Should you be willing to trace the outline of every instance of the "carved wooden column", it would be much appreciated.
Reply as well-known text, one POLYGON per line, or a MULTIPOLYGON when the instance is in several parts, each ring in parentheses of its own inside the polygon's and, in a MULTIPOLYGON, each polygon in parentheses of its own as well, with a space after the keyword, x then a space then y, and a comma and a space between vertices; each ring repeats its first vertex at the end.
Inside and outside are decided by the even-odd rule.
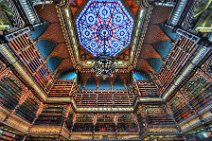
POLYGON ((73 125, 71 129, 71 133, 76 122, 77 116, 77 114, 74 114, 73 117, 73 125))
POLYGON ((39 107, 36 113, 36 115, 28 130, 28 133, 27 133, 22 141, 24 141, 27 137, 30 132, 30 131, 34 124, 37 119, 42 112, 43 110, 47 105, 45 105, 41 102, 40 101, 39 107))
POLYGON ((95 129, 95 127, 97 123, 98 115, 96 114, 94 114, 92 119, 92 123, 94 127, 92 135, 92 139, 94 139, 95 129))
POLYGON ((118 131, 117 130, 118 121, 120 114, 115 114, 113 118, 113 121, 115 125, 115 138, 118 139, 117 134, 118 131))
MULTIPOLYGON (((62 122, 62 124, 59 132, 59 136, 61 136, 63 136, 61 134, 64 127, 65 127, 67 119, 68 119, 69 114, 71 110, 71 104, 67 107, 64 119, 62 122)), ((61 138, 61 137, 58 139, 60 140, 61 138)))
POLYGON ((138 130, 140 133, 140 128, 137 116, 136 114, 132 113, 131 115, 134 121, 137 125, 138 126, 138 130))
POLYGON ((140 113, 141 119, 139 119, 140 123, 140 130, 139 135, 142 140, 144 136, 145 138, 145 134, 147 131, 148 127, 146 119, 147 114, 146 109, 147 111, 147 107, 144 105, 139 105, 138 110, 139 115, 140 113))
POLYGON ((171 116, 174 121, 179 132, 180 134, 181 132, 181 128, 177 122, 176 121, 173 113, 171 109, 169 104, 167 102, 165 106, 165 107, 169 115, 171 116))

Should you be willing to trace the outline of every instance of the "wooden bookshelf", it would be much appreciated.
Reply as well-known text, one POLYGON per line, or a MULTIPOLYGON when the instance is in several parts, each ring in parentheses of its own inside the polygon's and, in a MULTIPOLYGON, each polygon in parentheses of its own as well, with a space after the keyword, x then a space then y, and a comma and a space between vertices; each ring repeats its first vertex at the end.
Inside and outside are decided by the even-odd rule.
POLYGON ((115 124, 113 121, 113 117, 111 116, 106 115, 102 115, 97 118, 97 122, 95 126, 95 132, 114 132, 116 131, 115 124))
POLYGON ((135 97, 135 95, 132 90, 115 90, 117 91, 111 90, 108 91, 104 90, 82 90, 84 91, 79 91, 74 97, 78 106, 81 107, 88 107, 86 106, 93 107, 116 107, 131 106, 133 105, 135 97))
POLYGON ((62 137, 63 136, 55 135, 48 135, 50 136, 46 135, 42 135, 44 136, 28 136, 26 139, 26 141, 54 141, 58 140, 62 141, 66 141, 68 140, 62 137))
POLYGON ((20 107, 16 110, 16 114, 19 116, 32 123, 36 115, 36 113, 38 109, 40 104, 39 100, 32 95, 30 95, 20 107))
POLYGON ((23 93, 21 92, 23 92, 23 88, 22 84, 18 81, 19 80, 15 78, 15 76, 12 77, 7 75, 5 76, 1 79, 0 80, 0 99, 1 103, 0 105, 6 108, 7 109, 12 110, 18 105, 19 101, 19 100, 21 97, 23 93))
POLYGON ((146 112, 146 121, 148 126, 158 125, 159 126, 175 126, 175 124, 174 120, 168 112, 165 106, 163 105, 149 105, 148 107, 147 105, 146 112))
POLYGON ((154 82, 146 81, 136 81, 137 87, 138 85, 138 89, 140 92, 142 97, 158 97, 160 94, 158 87, 156 86, 154 82))
POLYGON ((8 128, 4 126, 0 126, 0 140, 5 141, 21 141, 23 139, 23 135, 21 135, 17 132, 8 128))
POLYGON ((44 60, 42 60, 41 56, 37 50, 37 49, 33 43, 33 42, 28 34, 24 34, 19 37, 15 38, 11 41, 8 43, 10 48, 11 48, 18 58, 24 65, 34 78, 37 83, 43 88, 45 88, 48 83, 52 78, 51 79, 51 74, 49 69, 44 60))
POLYGON ((48 106, 44 108, 42 112, 38 117, 34 124, 37 125, 49 125, 51 126, 60 125, 58 126, 62 125, 62 124, 64 120, 65 111, 65 107, 63 106, 56 106, 48 105, 48 106))
POLYGON ((75 123, 73 127, 72 133, 73 132, 93 132, 94 131, 94 127, 92 123, 75 123))
POLYGON ((94 126, 92 122, 92 116, 87 114, 79 114, 81 115, 77 115, 76 120, 74 124, 72 132, 93 132, 94 130, 94 126))
POLYGON ((162 93, 166 90, 176 77, 179 73, 184 67, 188 61, 192 56, 196 50, 197 48, 195 44, 191 41, 185 38, 186 37, 181 37, 180 39, 175 45, 172 51, 166 60, 165 64, 162 67, 160 71, 156 74, 155 75, 156 79, 155 82, 157 85, 160 91, 160 93, 162 93))
POLYGON ((71 96, 76 90, 76 83, 75 85, 74 81, 69 81, 60 80, 56 81, 50 89, 49 93, 48 94, 49 96, 60 97, 64 97, 71 96))
POLYGON ((95 132, 115 132, 116 128, 115 130, 115 124, 111 122, 112 123, 97 123, 95 126, 95 132))
POLYGON ((176 122, 181 122, 188 118, 189 117, 194 114, 194 113, 193 109, 189 106, 185 99, 183 98, 182 93, 178 92, 168 101, 168 103, 170 106, 170 107, 173 112, 176 122))
POLYGON ((131 116, 132 115, 123 114, 125 115, 120 116, 118 119, 117 128, 117 132, 138 132, 138 124, 133 119, 131 116))
POLYGON ((197 112, 201 111, 203 109, 208 106, 212 104, 212 100, 211 102, 212 96, 212 85, 211 81, 207 79, 207 75, 203 71, 199 69, 189 80, 181 89, 181 93, 185 96, 187 100, 192 107, 197 112))

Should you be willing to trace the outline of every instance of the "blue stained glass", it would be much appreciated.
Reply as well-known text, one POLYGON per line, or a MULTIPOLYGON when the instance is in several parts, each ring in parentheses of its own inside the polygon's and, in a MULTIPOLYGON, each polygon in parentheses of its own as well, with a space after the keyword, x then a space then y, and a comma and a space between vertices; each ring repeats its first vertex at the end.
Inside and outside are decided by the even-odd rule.
POLYGON ((96 57, 103 53, 104 47, 107 55, 111 56, 115 56, 124 49, 128 47, 130 43, 133 26, 134 22, 133 19, 121 2, 122 1, 116 0, 90 0, 86 5, 76 20, 76 25, 78 34, 79 42, 83 48, 84 48, 88 51, 94 56, 96 57), (104 43, 105 40, 105 45, 104 43))

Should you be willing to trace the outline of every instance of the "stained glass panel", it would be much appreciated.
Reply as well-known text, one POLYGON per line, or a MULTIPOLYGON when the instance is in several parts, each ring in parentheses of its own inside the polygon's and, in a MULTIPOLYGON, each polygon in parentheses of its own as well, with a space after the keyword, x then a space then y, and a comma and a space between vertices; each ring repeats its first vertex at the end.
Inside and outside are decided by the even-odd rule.
POLYGON ((130 43, 133 26, 134 22, 133 19, 123 5, 120 0, 90 0, 77 18, 76 21, 76 25, 80 44, 88 51, 94 56, 96 57, 103 53, 104 47, 104 41, 106 42, 105 46, 106 54, 110 56, 115 56, 124 49, 128 47, 130 43))

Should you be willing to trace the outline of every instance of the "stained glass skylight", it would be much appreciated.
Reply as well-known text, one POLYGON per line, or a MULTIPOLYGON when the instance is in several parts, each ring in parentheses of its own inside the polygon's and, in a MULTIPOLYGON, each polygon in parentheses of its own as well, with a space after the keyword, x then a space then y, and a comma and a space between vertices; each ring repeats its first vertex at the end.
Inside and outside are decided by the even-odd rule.
POLYGON ((119 0, 90 0, 86 5, 76 20, 76 25, 78 34, 79 42, 83 48, 84 48, 94 56, 96 57, 102 54, 104 49, 104 45, 105 45, 106 54, 110 56, 115 56, 124 49, 128 47, 130 43, 132 31, 133 29, 134 20, 119 0), (104 44, 105 40, 106 44, 104 44))

